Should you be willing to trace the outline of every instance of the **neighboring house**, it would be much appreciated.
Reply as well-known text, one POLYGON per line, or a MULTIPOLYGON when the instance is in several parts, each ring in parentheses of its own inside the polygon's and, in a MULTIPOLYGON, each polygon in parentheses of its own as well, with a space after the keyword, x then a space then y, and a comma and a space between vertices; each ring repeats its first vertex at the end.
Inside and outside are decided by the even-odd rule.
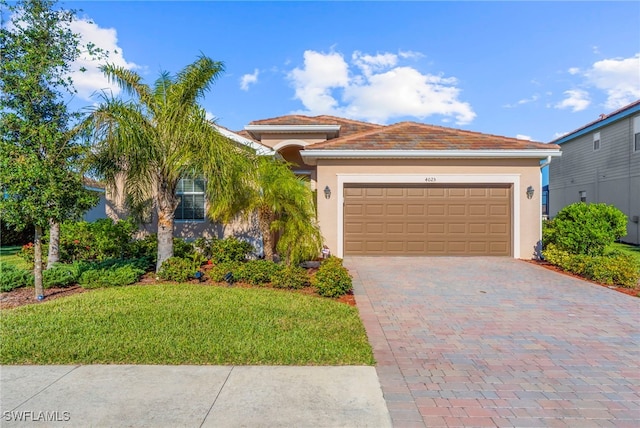
POLYGON ((578 201, 610 204, 615 206, 628 216, 627 233, 621 240, 640 246, 640 230, 639 226, 640 206, 640 99, 610 114, 601 115, 599 119, 551 142, 561 146, 562 158, 551 163, 549 171, 549 213, 552 217, 565 206, 578 201))
MULTIPOLYGON (((276 153, 291 163, 294 173, 309 178, 312 189, 317 190, 317 206, 318 220, 325 242, 332 254, 341 257, 353 255, 488 255, 530 258, 535 256, 541 236, 541 180, 540 161, 561 155, 559 146, 411 122, 404 122, 386 126, 329 116, 312 117, 291 115, 252 122, 239 132, 221 131, 241 144, 249 145, 266 154, 276 153)), ((183 199, 177 213, 176 235, 191 238, 243 233, 245 237, 256 238, 254 226, 238 223, 222 228, 204 219, 204 195, 200 181, 186 180, 180 190, 183 199)))
POLYGON ((82 219, 85 221, 92 222, 107 217, 106 212, 106 200, 105 189, 104 184, 84 176, 83 180, 85 189, 98 193, 99 199, 98 204, 92 208, 84 214, 82 219))

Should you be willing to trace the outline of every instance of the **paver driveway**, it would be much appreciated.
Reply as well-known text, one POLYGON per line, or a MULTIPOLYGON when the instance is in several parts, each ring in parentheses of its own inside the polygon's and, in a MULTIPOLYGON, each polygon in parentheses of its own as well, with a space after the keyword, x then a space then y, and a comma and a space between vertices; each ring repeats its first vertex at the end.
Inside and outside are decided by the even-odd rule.
POLYGON ((558 426, 581 427, 597 426, 640 427, 640 299, 629 296, 519 260, 504 258, 393 258, 349 257, 344 261, 353 276, 356 300, 377 360, 377 371, 394 426, 558 426))

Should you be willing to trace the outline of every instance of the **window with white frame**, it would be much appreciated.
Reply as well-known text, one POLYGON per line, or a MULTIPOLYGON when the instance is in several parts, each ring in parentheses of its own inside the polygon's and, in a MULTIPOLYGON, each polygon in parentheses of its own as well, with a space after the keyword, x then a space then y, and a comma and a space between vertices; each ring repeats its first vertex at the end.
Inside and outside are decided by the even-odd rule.
POLYGON ((633 133, 634 131, 633 140, 633 148, 634 152, 640 152, 640 116, 636 116, 633 121, 633 133))
POLYGON ((205 218, 205 180, 198 178, 194 179, 188 178, 184 178, 179 180, 176 193, 179 199, 179 204, 175 212, 175 219, 187 221, 203 221, 205 218))
POLYGON ((596 151, 600 149, 600 132, 597 132, 593 134, 593 150, 596 151))

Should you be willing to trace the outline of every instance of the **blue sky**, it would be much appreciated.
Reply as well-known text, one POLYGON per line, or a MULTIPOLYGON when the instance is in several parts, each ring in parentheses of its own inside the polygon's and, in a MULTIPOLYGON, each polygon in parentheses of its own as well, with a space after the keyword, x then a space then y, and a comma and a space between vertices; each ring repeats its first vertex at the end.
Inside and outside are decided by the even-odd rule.
MULTIPOLYGON (((93 24, 82 22, 76 27, 83 37, 111 51, 112 62, 134 69, 152 83, 161 70, 177 72, 201 53, 225 63, 226 71, 201 103, 223 126, 237 131, 253 120, 289 114, 330 114, 387 124, 408 120, 547 142, 640 97, 640 2, 288 2, 66 1, 61 5, 82 10, 80 16, 93 20, 93 24)), ((76 102, 89 104, 97 99, 89 95, 108 86, 98 73, 89 72, 75 79, 80 92, 76 102)))

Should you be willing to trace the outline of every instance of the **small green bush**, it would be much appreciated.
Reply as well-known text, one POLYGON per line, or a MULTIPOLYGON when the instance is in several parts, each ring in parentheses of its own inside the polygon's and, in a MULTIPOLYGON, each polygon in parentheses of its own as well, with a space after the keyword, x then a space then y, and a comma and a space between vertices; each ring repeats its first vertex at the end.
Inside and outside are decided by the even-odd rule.
POLYGON ((179 238, 173 238, 173 251, 174 257, 187 258, 194 254, 195 250, 193 243, 188 242, 183 239, 179 238))
POLYGON ((214 264, 229 262, 241 262, 245 261, 248 254, 255 249, 253 247, 250 243, 238 239, 234 237, 229 237, 224 239, 212 239, 208 242, 200 242, 200 246, 206 251, 208 252, 205 256, 211 259, 214 264))
POLYGON ((79 280, 79 284, 84 288, 91 289, 95 288, 130 285, 137 282, 144 273, 144 270, 139 269, 132 265, 123 265, 119 266, 115 265, 109 268, 96 268, 87 270, 82 273, 79 280))
POLYGON ((78 221, 69 221, 62 223, 60 234, 60 260, 67 262, 79 260, 90 261, 96 260, 98 261, 110 258, 123 258, 130 257, 133 236, 137 231, 137 225, 131 220, 116 221, 106 218, 94 222, 78 221))
POLYGON ((299 289, 309 285, 310 279, 305 269, 297 266, 287 266, 271 277, 271 283, 273 287, 291 289, 299 289))
POLYGON ((237 276, 240 266, 240 262, 224 262, 215 265, 209 270, 207 274, 210 279, 215 282, 225 282, 225 275, 230 272, 232 273, 234 280, 237 280, 237 276))
POLYGON ((157 241, 157 234, 150 234, 141 239, 137 239, 132 241, 129 245, 129 255, 134 258, 145 258, 150 259, 151 266, 154 266, 156 262, 158 242, 157 241))
POLYGON ((67 287, 77 283, 82 272, 87 269, 86 265, 80 262, 76 262, 72 264, 67 264, 57 263, 52 268, 48 269, 43 272, 43 288, 60 287, 67 287))
POLYGON ((592 256, 577 254, 571 254, 566 251, 558 249, 555 245, 551 244, 542 252, 546 261, 565 270, 598 282, 610 285, 618 285, 631 288, 635 287, 640 279, 640 270, 637 265, 633 256, 616 252, 603 256, 592 256))
POLYGON ((193 261, 183 258, 174 256, 163 262, 158 275, 161 279, 179 282, 184 282, 193 278, 199 266, 194 266, 193 261))
POLYGON ((10 264, 4 263, 0 263, 0 292, 7 292, 17 288, 34 285, 34 278, 32 272, 27 270, 18 268, 10 264))
POLYGON ((237 270, 237 276, 233 275, 239 281, 245 282, 252 285, 260 285, 269 283, 274 275, 278 274, 282 271, 283 266, 275 263, 275 262, 267 260, 251 260, 247 262, 240 264, 237 270))
POLYGON ((347 270, 342 264, 342 259, 335 257, 331 257, 322 262, 311 282, 321 296, 330 297, 338 297, 352 291, 352 280, 347 270))
POLYGON ((543 229, 544 245, 554 244, 558 249, 563 250, 571 254, 582 254, 592 256, 600 256, 604 254, 606 248, 626 233, 627 218, 620 210, 613 206, 600 203, 596 204, 574 203, 563 208, 551 222, 546 224, 543 229))

